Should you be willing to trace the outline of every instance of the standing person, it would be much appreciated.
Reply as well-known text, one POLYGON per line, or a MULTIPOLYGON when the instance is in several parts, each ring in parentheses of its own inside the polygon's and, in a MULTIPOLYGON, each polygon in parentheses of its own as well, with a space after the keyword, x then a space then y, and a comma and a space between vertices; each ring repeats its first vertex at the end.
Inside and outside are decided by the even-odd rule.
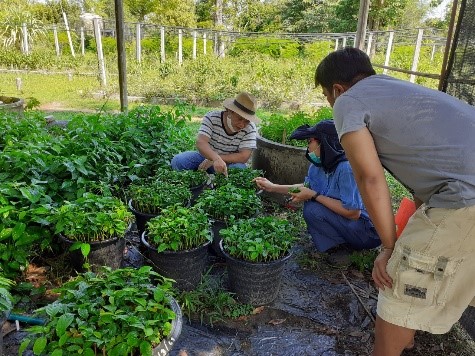
POLYGON ((223 104, 225 111, 212 111, 207 113, 203 118, 196 142, 197 151, 189 151, 181 153, 172 158, 171 165, 174 170, 205 170, 209 173, 221 173, 227 176, 227 167, 242 168, 246 168, 246 164, 256 146, 256 124, 259 121, 256 115, 257 103, 256 99, 248 93, 242 92, 235 97, 224 100, 223 104))
POLYGON ((475 108, 447 94, 384 75, 376 75, 369 58, 363 51, 351 47, 332 52, 317 66, 314 83, 322 86, 323 92, 333 109, 335 123, 341 141, 353 170, 366 207, 382 241, 383 248, 374 263, 372 275, 379 292, 373 355, 380 356, 400 355, 403 350, 413 345, 415 330, 422 330, 437 334, 446 333, 459 318, 468 305, 475 305, 475 285, 473 281, 475 264, 475 108), (411 191, 419 208, 409 221, 397 242, 389 189, 385 179, 383 166, 411 191))
POLYGON ((328 253, 327 258, 330 263, 336 265, 348 264, 350 251, 374 248, 380 245, 380 240, 373 226, 365 209, 354 178, 351 167, 339 142, 337 134, 333 120, 324 120, 314 126, 304 125, 298 128, 291 134, 290 139, 307 140, 308 144, 306 156, 311 163, 305 183, 292 185, 283 185, 275 184, 262 177, 255 178, 254 180, 259 188, 269 192, 287 194, 294 188, 298 188, 299 192, 291 193, 293 202, 304 202, 303 215, 314 244, 318 251, 328 253))

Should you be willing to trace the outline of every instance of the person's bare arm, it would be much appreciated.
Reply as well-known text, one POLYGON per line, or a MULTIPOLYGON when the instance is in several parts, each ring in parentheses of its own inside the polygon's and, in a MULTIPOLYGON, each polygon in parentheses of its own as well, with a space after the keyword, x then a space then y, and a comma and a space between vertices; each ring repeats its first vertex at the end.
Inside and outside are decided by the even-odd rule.
POLYGON ((352 167, 353 173, 368 213, 380 237, 383 247, 382 251, 375 261, 373 272, 373 278, 378 288, 391 287, 392 281, 386 270, 387 261, 389 260, 396 240, 396 231, 394 217, 392 210, 390 192, 385 177, 384 170, 379 159, 372 136, 366 127, 357 131, 344 134, 341 140, 341 144, 345 150, 348 159, 352 167))
POLYGON ((235 153, 225 154, 221 154, 220 157, 227 163, 246 163, 249 159, 251 157, 252 151, 251 149, 244 149, 240 151, 235 153))
POLYGON ((257 177, 252 180, 255 182, 259 189, 261 189, 265 191, 270 192, 282 194, 289 194, 289 189, 294 188, 298 188, 300 189, 305 185, 302 183, 290 185, 284 185, 273 183, 267 179, 263 177, 257 177))

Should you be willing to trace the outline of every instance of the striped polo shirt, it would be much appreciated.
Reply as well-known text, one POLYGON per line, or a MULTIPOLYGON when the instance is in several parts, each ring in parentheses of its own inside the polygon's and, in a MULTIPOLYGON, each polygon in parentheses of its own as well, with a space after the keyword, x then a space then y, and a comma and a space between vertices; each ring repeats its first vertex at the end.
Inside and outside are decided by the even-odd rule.
POLYGON ((219 154, 224 154, 235 153, 247 149, 256 149, 256 132, 257 132, 255 124, 251 122, 243 129, 235 133, 231 134, 226 133, 224 126, 224 122, 223 117, 224 111, 211 111, 206 114, 199 129, 198 133, 209 137, 209 143, 213 150, 219 154))

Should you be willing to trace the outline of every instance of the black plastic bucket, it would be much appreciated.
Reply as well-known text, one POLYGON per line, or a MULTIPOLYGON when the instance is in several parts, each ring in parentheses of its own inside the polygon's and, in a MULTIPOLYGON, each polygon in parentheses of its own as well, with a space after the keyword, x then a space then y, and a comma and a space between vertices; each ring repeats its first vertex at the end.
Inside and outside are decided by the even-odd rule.
POLYGON ((134 214, 137 228, 140 237, 142 235, 146 228, 146 223, 151 219, 159 215, 157 214, 153 214, 143 213, 138 211, 133 208, 132 199, 130 199, 128 203, 129 208, 132 213, 134 214))
POLYGON ((219 257, 224 258, 226 258, 225 257, 221 250, 220 246, 220 242, 222 239, 220 232, 221 229, 225 229, 228 226, 226 222, 221 220, 211 220, 212 226, 213 239, 212 243, 210 247, 211 253, 214 254, 219 257))
MULTIPOLYGON (((90 247, 90 252, 87 258, 87 262, 91 265, 91 271, 98 272, 101 266, 107 266, 116 269, 120 268, 123 260, 125 245, 125 238, 115 238, 110 240, 89 243, 90 247)), ((71 265, 76 271, 80 272, 84 271, 83 265, 86 261, 79 248, 73 251, 69 251, 70 261, 71 265)), ((67 251, 76 242, 71 240, 70 240, 63 236, 59 235, 67 251)))
POLYGON ((275 300, 279 291, 283 273, 286 262, 291 257, 291 253, 281 259, 269 262, 258 263, 254 263, 233 258, 222 249, 222 243, 220 243, 221 252, 225 256, 231 291, 235 293, 237 297, 241 302, 250 304, 255 306, 269 304, 275 300))
POLYGON ((175 287, 181 290, 192 290, 198 285, 201 280, 202 274, 208 262, 208 247, 210 242, 196 248, 190 250, 180 251, 165 251, 158 253, 155 247, 153 247, 148 243, 145 231, 141 237, 142 244, 148 249, 148 254, 149 258, 153 264, 156 271, 163 276, 175 280, 175 287))
POLYGON ((192 195, 190 202, 190 205, 193 205, 199 196, 202 192, 206 184, 205 182, 200 185, 193 187, 190 188, 192 195))
POLYGON ((176 342, 181 334, 182 328, 183 319, 182 312, 178 303, 174 298, 169 297, 170 305, 175 314, 175 318, 172 321, 170 334, 166 338, 162 340, 160 344, 153 349, 152 354, 154 356, 163 356, 168 355, 173 346, 176 342))

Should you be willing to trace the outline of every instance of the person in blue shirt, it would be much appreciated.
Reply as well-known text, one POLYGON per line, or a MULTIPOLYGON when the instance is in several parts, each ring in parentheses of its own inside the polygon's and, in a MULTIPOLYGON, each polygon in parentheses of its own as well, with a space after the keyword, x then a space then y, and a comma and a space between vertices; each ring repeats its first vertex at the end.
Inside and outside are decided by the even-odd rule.
POLYGON ((370 249, 379 246, 381 242, 364 206, 350 165, 340 144, 333 120, 324 120, 314 126, 304 125, 296 129, 289 138, 308 141, 306 156, 311 163, 304 183, 291 185, 283 185, 275 184, 260 176, 254 180, 258 187, 264 191, 291 195, 291 203, 304 202, 303 209, 303 215, 314 244, 318 251, 331 253, 355 250, 370 249))

